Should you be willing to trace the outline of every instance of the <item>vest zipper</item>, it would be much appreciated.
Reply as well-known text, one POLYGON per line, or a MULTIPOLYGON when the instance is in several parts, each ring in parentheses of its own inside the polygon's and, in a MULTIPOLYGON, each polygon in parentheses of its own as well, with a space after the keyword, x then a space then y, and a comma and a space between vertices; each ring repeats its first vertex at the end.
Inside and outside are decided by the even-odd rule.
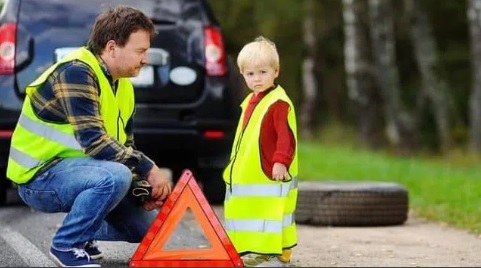
POLYGON ((230 170, 229 183, 229 187, 231 194, 232 192, 232 175, 234 163, 236 159, 238 151, 239 151, 240 144, 243 137, 244 133, 248 126, 251 121, 252 116, 254 113, 259 104, 270 92, 268 92, 255 106, 252 111, 248 121, 247 122, 245 126, 246 127, 243 127, 236 145, 234 157, 233 157, 231 166, 230 170))
MULTIPOLYGON (((298 148, 297 147, 296 139, 294 133, 289 124, 289 120, 288 122, 288 125, 290 133, 291 133, 291 137, 293 138, 294 150, 292 155, 292 159, 290 164, 289 167, 288 169, 287 167, 288 176, 289 174, 290 180, 288 181, 292 181, 293 179, 293 177, 290 172, 290 168, 292 164, 292 162, 296 159, 294 159, 296 156, 296 152, 298 148)), ((288 121, 289 119, 289 113, 288 115, 288 121)))
POLYGON ((233 167, 238 153, 241 141, 243 137, 243 135, 247 126, 248 122, 249 123, 248 121, 245 128, 243 128, 243 129, 236 144, 234 157, 233 158, 231 162, 232 162, 230 169, 229 176, 229 188, 231 194, 232 192, 232 179, 233 167))
POLYGON ((118 111, 117 124, 116 123, 117 127, 117 131, 116 133, 117 141, 121 142, 120 141, 120 137, 118 136, 120 136, 119 131, 120 133, 120 128, 119 130, 120 126, 119 119, 122 121, 123 121, 121 117, 120 111, 118 111))

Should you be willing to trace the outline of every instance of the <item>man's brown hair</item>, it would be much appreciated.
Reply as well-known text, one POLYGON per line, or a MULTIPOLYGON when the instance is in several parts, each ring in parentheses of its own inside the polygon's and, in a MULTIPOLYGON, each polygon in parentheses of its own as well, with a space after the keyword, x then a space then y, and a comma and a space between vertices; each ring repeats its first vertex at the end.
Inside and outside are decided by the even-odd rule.
POLYGON ((88 44, 89 49, 96 55, 100 55, 109 40, 113 40, 121 47, 125 46, 131 33, 141 30, 149 32, 152 39, 155 36, 156 32, 152 21, 141 11, 132 7, 124 5, 119 5, 102 13, 97 17, 91 32, 88 44))

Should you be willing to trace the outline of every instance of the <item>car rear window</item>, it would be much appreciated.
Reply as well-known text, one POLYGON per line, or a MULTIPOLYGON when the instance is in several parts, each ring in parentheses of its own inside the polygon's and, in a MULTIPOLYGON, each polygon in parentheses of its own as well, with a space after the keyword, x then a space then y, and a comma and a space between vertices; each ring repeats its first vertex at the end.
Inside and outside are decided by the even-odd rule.
MULTIPOLYGON (((152 42, 152 46, 164 49, 170 53, 170 59, 173 64, 184 64, 202 56, 202 51, 189 48, 195 27, 199 29, 205 24, 212 19, 204 9, 203 1, 195 0, 84 0, 77 1, 52 0, 22 0, 18 22, 16 54, 28 59, 28 67, 19 71, 16 78, 19 92, 24 92, 26 86, 55 61, 55 50, 62 48, 78 47, 87 43, 91 28, 96 17, 100 12, 116 5, 123 4, 135 7, 141 10, 153 20, 160 35, 152 42)), ((188 90, 183 92, 196 97, 201 93, 193 88, 190 94, 188 90)), ((154 92, 151 96, 145 96, 145 99, 162 98, 159 94, 154 92)), ((161 94, 170 95, 169 90, 164 90, 161 94)), ((139 93, 139 99, 142 99, 143 93, 139 93)), ((185 98, 185 94, 178 97, 185 98)))

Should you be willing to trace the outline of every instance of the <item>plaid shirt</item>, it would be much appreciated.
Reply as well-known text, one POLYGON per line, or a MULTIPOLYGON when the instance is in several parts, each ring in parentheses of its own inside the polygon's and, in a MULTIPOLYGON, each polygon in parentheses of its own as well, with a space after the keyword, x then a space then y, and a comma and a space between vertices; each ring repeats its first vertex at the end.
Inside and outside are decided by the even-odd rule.
MULTIPOLYGON (((121 144, 107 134, 99 110, 99 93, 100 88, 95 74, 89 66, 80 61, 72 61, 59 66, 49 77, 45 84, 30 97, 35 112, 39 117, 48 122, 69 123, 73 126, 75 136, 85 153, 96 159, 120 162, 144 178, 155 163, 141 152, 135 149, 133 134, 133 122, 131 117, 126 126, 127 140, 125 144, 121 144)), ((113 80, 105 65, 100 61, 103 70, 115 92, 117 83, 113 80)))

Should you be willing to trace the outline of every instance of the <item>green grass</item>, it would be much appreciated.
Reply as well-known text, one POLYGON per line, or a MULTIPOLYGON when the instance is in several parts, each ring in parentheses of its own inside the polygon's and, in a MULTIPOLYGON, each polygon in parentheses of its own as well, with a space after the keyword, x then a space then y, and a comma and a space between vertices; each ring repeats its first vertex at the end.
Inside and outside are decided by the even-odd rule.
POLYGON ((449 159, 436 159, 424 157, 395 157, 386 153, 374 152, 354 148, 354 146, 330 145, 325 145, 309 142, 299 142, 299 180, 316 180, 361 181, 377 181, 396 182, 407 188, 409 195, 409 206, 416 216, 425 218, 434 221, 442 222, 458 228, 464 229, 477 234, 481 233, 481 162, 477 159, 465 157, 459 155, 449 159))

